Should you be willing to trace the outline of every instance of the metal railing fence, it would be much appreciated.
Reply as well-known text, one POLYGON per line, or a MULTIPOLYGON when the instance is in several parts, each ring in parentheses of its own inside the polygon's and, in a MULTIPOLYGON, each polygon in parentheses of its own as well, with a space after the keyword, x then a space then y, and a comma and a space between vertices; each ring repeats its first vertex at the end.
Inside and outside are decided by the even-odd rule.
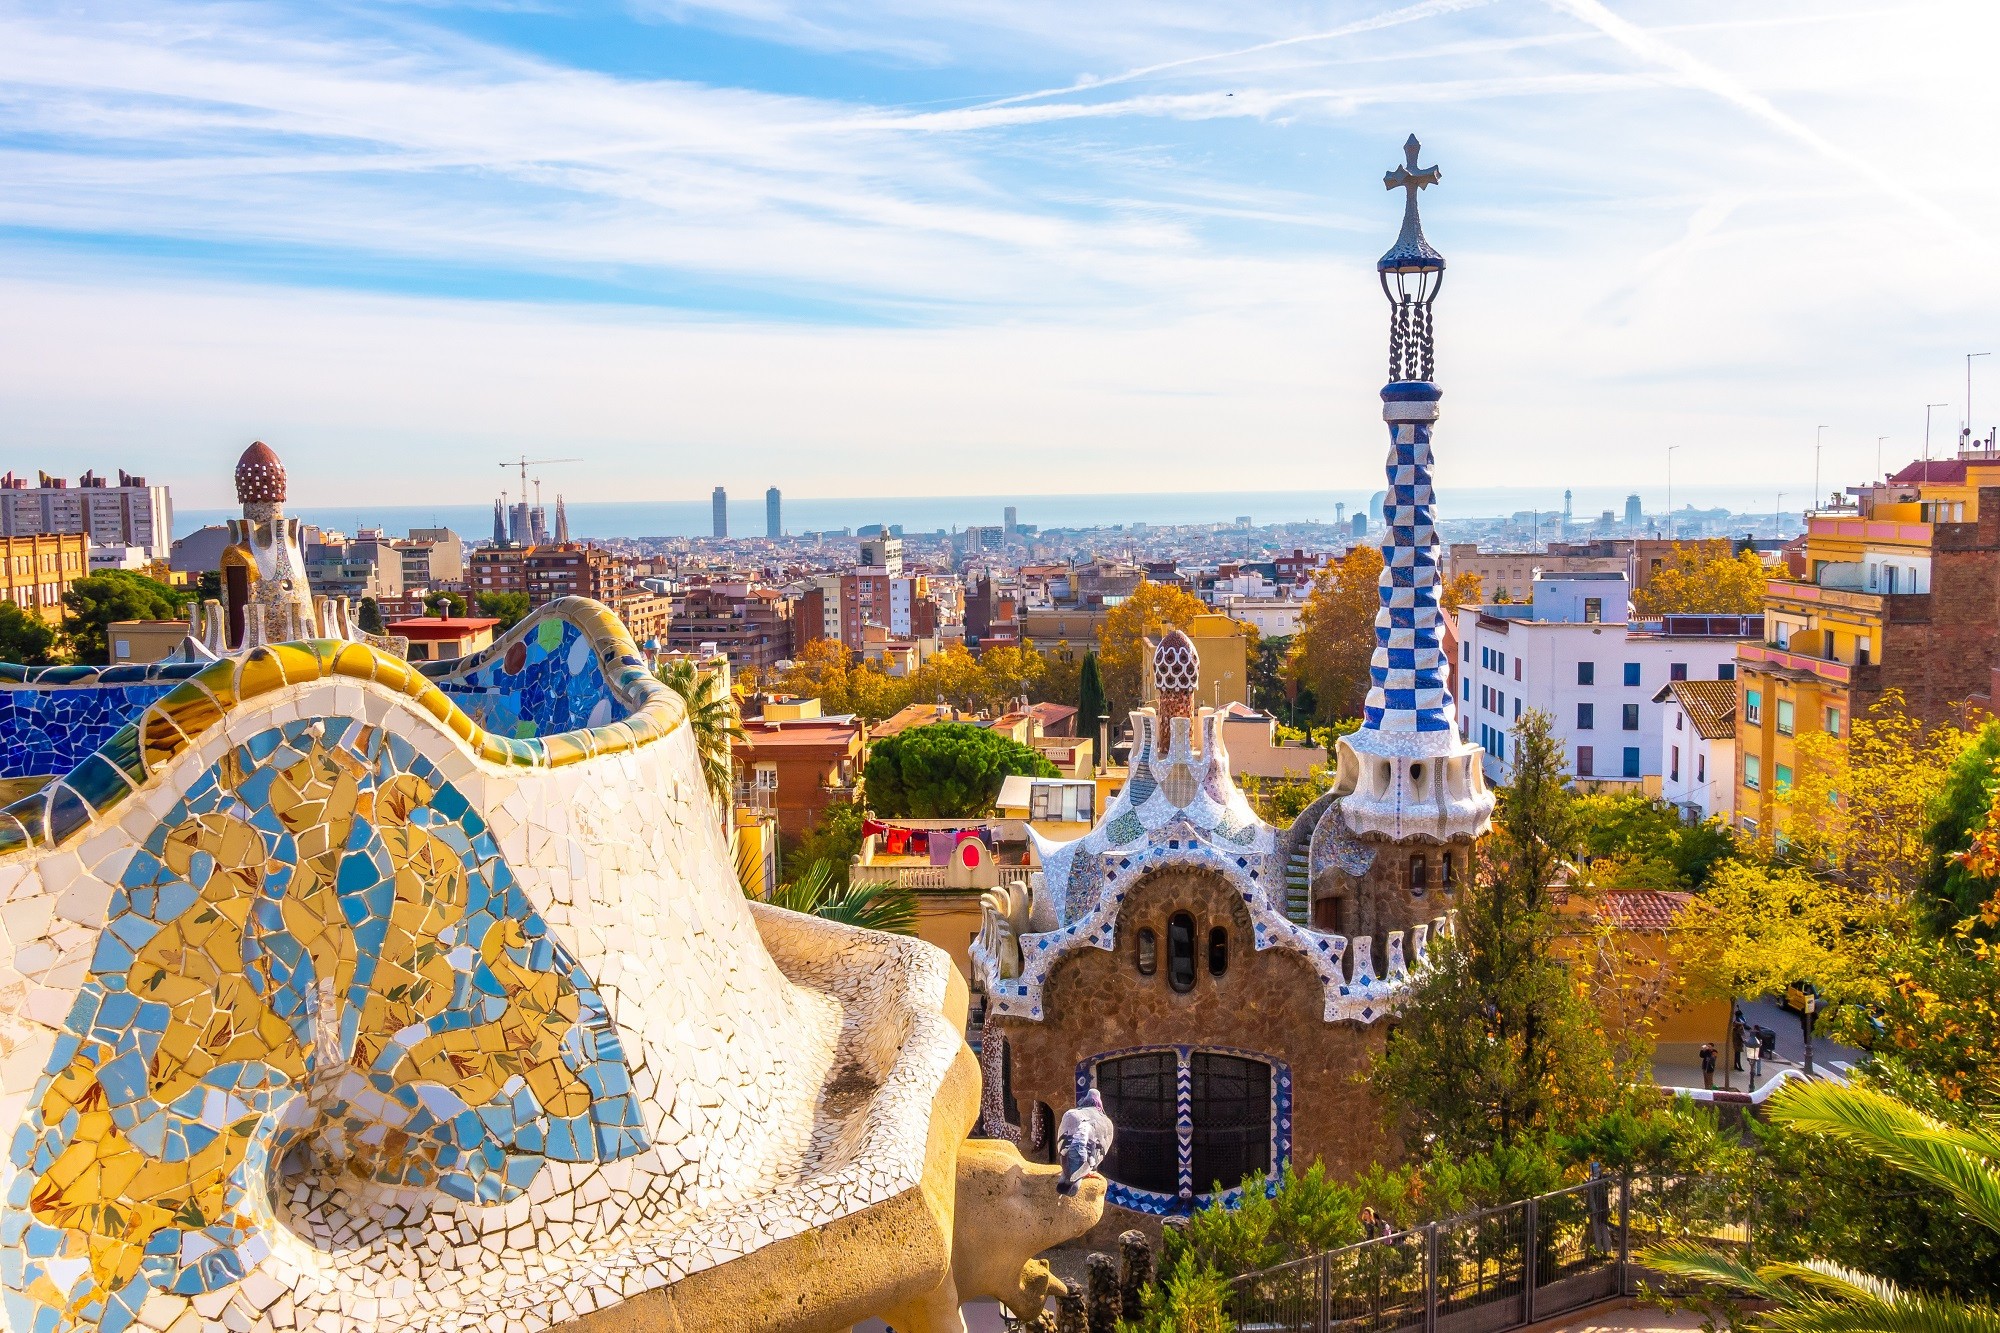
POLYGON ((1239 1276, 1232 1280, 1229 1312, 1240 1333, 1504 1333, 1610 1298, 1634 1294, 1633 1250, 1667 1236, 1692 1236, 1748 1246, 1752 1229, 1727 1192, 1704 1178, 1655 1179, 1606 1176, 1533 1198, 1433 1223, 1239 1276))

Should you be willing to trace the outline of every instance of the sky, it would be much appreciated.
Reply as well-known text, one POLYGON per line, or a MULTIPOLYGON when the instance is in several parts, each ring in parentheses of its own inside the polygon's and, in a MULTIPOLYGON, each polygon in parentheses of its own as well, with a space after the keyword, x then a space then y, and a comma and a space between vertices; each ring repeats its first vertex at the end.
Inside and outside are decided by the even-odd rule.
MULTIPOLYGON (((1377 488, 1385 445, 1376 396, 1386 364, 1386 311, 1371 265, 1394 237, 1402 199, 1380 183, 1412 131, 1443 179, 1422 198, 1427 234, 1450 264, 1437 309, 1441 486, 1630 486, 1656 505, 1675 484, 1801 494, 1847 484, 1922 452, 1927 403, 1935 450, 1948 450, 1966 410, 1966 353, 2000 349, 2000 7, 1982 0, 1235 0, 703 0, 65 4, 0 2, 0 468, 144 471, 188 507, 227 504, 234 456, 260 437, 285 457, 294 499, 328 504, 482 502, 506 484, 501 458, 547 458, 545 485, 577 501, 698 499, 712 486, 830 496, 1377 488)), ((1982 433, 2000 417, 2000 355, 1972 362, 1972 418, 1982 433)))

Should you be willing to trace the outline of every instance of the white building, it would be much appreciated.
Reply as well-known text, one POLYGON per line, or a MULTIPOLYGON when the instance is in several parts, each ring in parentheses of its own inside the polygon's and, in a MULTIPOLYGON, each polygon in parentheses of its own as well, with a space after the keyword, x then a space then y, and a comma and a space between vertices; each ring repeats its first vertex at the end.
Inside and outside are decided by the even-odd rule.
POLYGON ((1285 637, 1296 633, 1304 605, 1303 600, 1279 597, 1263 598, 1242 597, 1231 594, 1216 598, 1214 604, 1217 610, 1237 620, 1254 625, 1262 637, 1285 637))
POLYGON ((1669 682, 1654 695, 1654 702, 1662 706, 1660 743, 1664 759, 1661 798, 1680 807, 1695 819, 1719 818, 1730 823, 1734 812, 1734 764, 1737 687, 1733 680, 1685 680, 1669 682))
POLYGON ((64 479, 41 473, 36 486, 10 472, 0 479, 0 536, 82 533, 93 546, 129 546, 144 549, 147 559, 165 559, 171 554, 173 520, 169 487, 147 484, 145 478, 120 471, 116 486, 88 471, 72 486, 64 479))
POLYGON ((1629 622, 1629 581, 1621 573, 1557 572, 1536 577, 1530 603, 1461 608, 1459 615, 1459 706, 1463 736, 1486 749, 1485 773, 1495 785, 1511 780, 1514 724, 1527 709, 1549 713, 1575 778, 1657 789, 1668 753, 1662 749, 1663 704, 1655 700, 1663 685, 1682 680, 1733 680, 1736 646, 1743 638, 1762 636, 1761 616, 1675 616, 1652 622, 1629 622))

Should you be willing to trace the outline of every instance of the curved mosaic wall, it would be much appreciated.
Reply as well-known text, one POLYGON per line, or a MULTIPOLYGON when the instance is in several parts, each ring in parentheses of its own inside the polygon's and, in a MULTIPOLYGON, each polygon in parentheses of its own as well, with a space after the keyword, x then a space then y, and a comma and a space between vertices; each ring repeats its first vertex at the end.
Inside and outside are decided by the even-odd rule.
POLYGON ((492 1204, 520 1195, 547 1161, 618 1160, 647 1146, 618 1039, 593 985, 532 910, 479 814, 404 739, 353 719, 317 717, 258 733, 205 772, 129 861, 79 995, 10 1153, 16 1173, 0 1226, 11 1251, 1 1258, 11 1327, 94 1328, 123 1333, 152 1287, 190 1296, 236 1283, 269 1252, 275 1193, 299 1225, 326 1216, 337 1191, 384 1187, 492 1204))

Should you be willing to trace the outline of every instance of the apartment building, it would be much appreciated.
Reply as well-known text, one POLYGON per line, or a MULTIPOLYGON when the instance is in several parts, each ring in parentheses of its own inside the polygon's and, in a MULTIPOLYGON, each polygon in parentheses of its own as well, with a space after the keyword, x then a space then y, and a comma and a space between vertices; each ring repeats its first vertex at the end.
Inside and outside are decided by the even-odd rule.
POLYGON ((1681 808, 1694 820, 1717 818, 1730 823, 1734 815, 1737 684, 1728 680, 1672 680, 1653 697, 1661 705, 1662 799, 1681 808))
POLYGON ((83 474, 72 487, 66 479, 39 472, 36 485, 10 471, 0 478, 0 536, 81 534, 90 545, 139 547, 149 560, 171 557, 173 516, 169 487, 148 484, 145 478, 119 470, 117 486, 91 471, 83 474))
POLYGON ((51 533, 0 537, 0 598, 51 624, 58 624, 64 615, 63 594, 71 584, 91 574, 89 539, 77 533, 51 533))
POLYGON ((689 588, 678 601, 665 639, 668 649, 693 652, 708 644, 726 656, 735 674, 750 670, 766 672, 793 655, 793 605, 782 590, 733 581, 689 588))
POLYGON ((1799 566, 1766 583, 1766 639, 1742 646, 1737 720, 1736 819, 1741 827, 1755 832, 1779 815, 1777 800, 1793 783, 1802 739, 1819 733, 1842 740, 1853 722, 1894 690, 1912 715, 1931 724, 1954 719, 1974 696, 1986 692, 2000 647, 2000 456, 1981 448, 1952 459, 1912 464, 1880 482, 1852 489, 1853 508, 1810 515, 1799 566))
POLYGON ((1627 785, 1657 793, 1664 768, 1661 687, 1680 680, 1733 680, 1739 642, 1762 636, 1762 619, 1754 616, 1671 616, 1644 623, 1629 619, 1630 584, 1623 573, 1577 572, 1542 575, 1534 581, 1528 603, 1463 607, 1458 614, 1458 698, 1462 735, 1484 747, 1486 778, 1496 786, 1512 779, 1514 725, 1528 709, 1547 712, 1576 780, 1627 785))

